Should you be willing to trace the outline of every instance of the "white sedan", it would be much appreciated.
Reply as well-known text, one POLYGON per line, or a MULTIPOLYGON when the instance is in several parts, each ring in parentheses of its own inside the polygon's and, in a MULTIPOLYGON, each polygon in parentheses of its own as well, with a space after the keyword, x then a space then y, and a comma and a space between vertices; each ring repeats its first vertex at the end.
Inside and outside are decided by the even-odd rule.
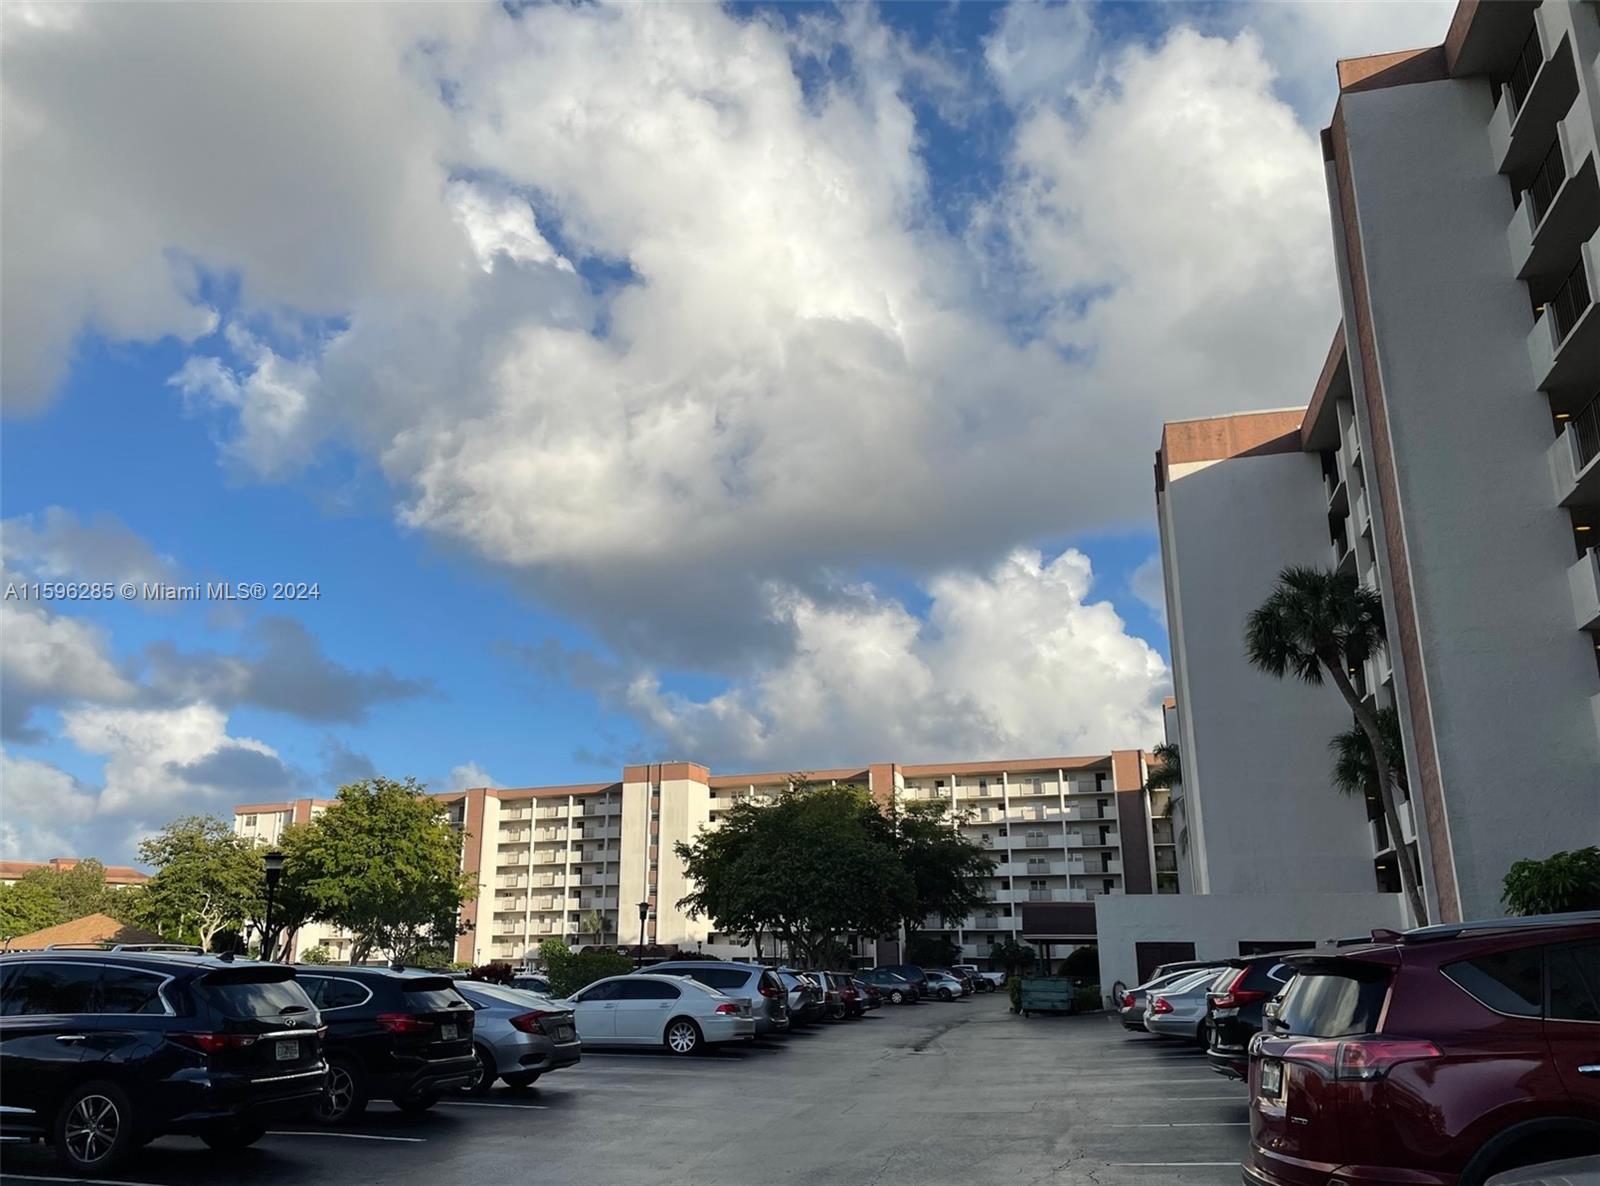
POLYGON ((749 999, 732 998, 687 977, 641 973, 606 978, 590 984, 566 999, 575 1017, 577 1032, 584 1046, 664 1046, 674 1054, 690 1055, 710 1046, 755 1037, 755 1021, 749 999))

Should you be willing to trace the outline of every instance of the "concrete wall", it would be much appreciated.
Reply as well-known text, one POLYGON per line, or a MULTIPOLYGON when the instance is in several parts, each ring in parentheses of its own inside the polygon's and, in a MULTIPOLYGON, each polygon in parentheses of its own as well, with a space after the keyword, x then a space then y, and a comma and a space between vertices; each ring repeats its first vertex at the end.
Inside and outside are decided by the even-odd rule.
POLYGON ((1403 913, 1400 895, 1369 893, 1333 894, 1287 892, 1242 896, 1224 894, 1108 897, 1095 901, 1101 984, 1106 993, 1119 980, 1130 987, 1137 983, 1136 943, 1145 942, 1193 942, 1196 958, 1238 956, 1240 943, 1287 940, 1316 943, 1369 932, 1374 927, 1400 927, 1403 913))
POLYGON ((657 942, 692 948, 710 932, 709 919, 691 919, 675 904, 694 889, 685 874, 683 865, 673 848, 677 841, 691 842, 709 822, 710 792, 705 782, 692 778, 665 780, 662 785, 657 888, 657 942))
MULTIPOLYGON (((1498 914, 1500 882, 1510 862, 1600 841, 1600 744, 1590 703, 1600 689, 1591 640, 1576 629, 1566 573, 1575 558, 1567 517, 1554 503, 1546 457, 1553 435, 1546 403, 1535 391, 1525 340, 1533 321, 1526 289, 1514 276, 1505 229, 1512 210, 1506 180, 1492 171, 1487 129, 1492 105, 1486 82, 1441 81, 1343 96, 1342 100, 1383 403, 1393 446, 1398 502, 1418 632, 1416 643, 1439 760, 1445 828, 1464 918, 1498 914)), ((1413 719, 1406 739, 1413 787, 1419 784, 1413 719)), ((1387 605, 1395 604, 1394 572, 1379 565, 1387 605)))
POLYGON ((1292 891, 1367 892, 1375 886, 1364 806, 1329 787, 1328 739, 1351 726, 1348 712, 1335 690, 1273 679, 1249 666, 1243 647, 1244 618, 1268 595, 1278 572, 1292 562, 1326 566, 1329 552, 1324 489, 1316 456, 1293 452, 1172 466, 1158 505, 1171 628, 1190 860, 1195 893, 1275 895, 1292 891))

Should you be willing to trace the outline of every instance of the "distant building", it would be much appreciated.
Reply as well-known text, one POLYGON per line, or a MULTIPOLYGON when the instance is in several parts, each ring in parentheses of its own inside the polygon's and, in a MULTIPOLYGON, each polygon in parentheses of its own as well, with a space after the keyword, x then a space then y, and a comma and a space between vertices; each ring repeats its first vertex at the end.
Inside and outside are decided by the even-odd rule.
POLYGON ((37 950, 53 945, 86 945, 100 943, 114 944, 118 943, 137 944, 164 942, 159 935, 122 922, 103 914, 96 913, 23 935, 13 937, 4 943, 4 950, 37 950))
MULTIPOLYGON (((14 884, 27 874, 39 869, 48 869, 64 871, 72 868, 87 858, 57 857, 46 861, 0 860, 0 884, 14 884)), ((149 880, 150 875, 132 867, 122 866, 105 866, 106 885, 117 888, 142 885, 149 880)))

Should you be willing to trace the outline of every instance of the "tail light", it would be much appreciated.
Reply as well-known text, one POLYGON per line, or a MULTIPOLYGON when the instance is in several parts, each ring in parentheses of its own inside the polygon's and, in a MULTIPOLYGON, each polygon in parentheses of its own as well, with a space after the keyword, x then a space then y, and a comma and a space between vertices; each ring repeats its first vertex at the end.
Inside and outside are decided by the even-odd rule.
POLYGON ((1250 970, 1245 968, 1240 970, 1230 983, 1222 992, 1208 994, 1210 1002, 1214 1007, 1222 1009, 1237 1008, 1247 1004, 1265 1000, 1269 994, 1264 991, 1243 989, 1240 985, 1250 970))
POLYGON ((217 1054, 228 1050, 243 1049, 254 1045, 257 1040, 256 1035, 203 1033, 173 1033, 168 1035, 171 1040, 181 1045, 205 1054, 217 1054))
POLYGON ((541 1023, 546 1018, 557 1016, 554 1011, 542 1010, 535 1010, 511 1017, 508 1022, 514 1029, 528 1034, 543 1035, 548 1034, 541 1023))
POLYGON ((430 1031, 433 1027, 429 1021, 408 1013, 379 1013, 375 1019, 382 1028, 395 1034, 417 1034, 430 1031))
POLYGON ((1363 1038, 1332 1041, 1315 1041, 1299 1043, 1284 1051, 1284 1058, 1314 1066, 1335 1080, 1369 1081, 1382 1078, 1398 1063, 1440 1058, 1443 1054, 1435 1044, 1425 1040, 1363 1038))
POLYGON ((1149 1012, 1153 1014, 1164 1014, 1173 1012, 1173 1007, 1164 997, 1156 996, 1152 1000, 1149 1006, 1149 1012))
POLYGON ((775 986, 762 982, 757 990, 763 997, 772 998, 776 998, 784 994, 775 986))
POLYGON ((731 1014, 736 1015, 739 1011, 738 1006, 731 1002, 720 1004, 715 1007, 715 1013, 720 1014, 731 1014))
POLYGON ((1124 992, 1121 997, 1121 1005, 1125 1008, 1132 1008, 1134 1004, 1134 998, 1132 992, 1124 992))

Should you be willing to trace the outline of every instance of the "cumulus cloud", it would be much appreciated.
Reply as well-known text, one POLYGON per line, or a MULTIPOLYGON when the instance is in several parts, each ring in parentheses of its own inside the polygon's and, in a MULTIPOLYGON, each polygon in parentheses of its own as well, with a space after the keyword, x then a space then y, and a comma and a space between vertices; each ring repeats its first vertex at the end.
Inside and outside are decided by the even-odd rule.
POLYGON ((1161 556, 1156 552, 1134 569, 1130 576, 1130 588, 1135 597, 1147 607, 1164 627, 1168 621, 1161 556))
POLYGON ((110 514, 96 514, 86 518, 67 508, 52 506, 35 515, 17 516, 0 522, 0 551, 6 571, 41 580, 59 581, 170 582, 179 578, 179 567, 171 557, 157 553, 147 541, 110 514))
POLYGON ((503 786, 490 773, 476 762, 469 761, 452 768, 446 780, 445 791, 456 791, 487 787, 491 788, 503 786))
POLYGON ((0 783, 5 789, 5 830, 0 832, 0 851, 10 858, 51 850, 53 855, 67 855, 64 831, 92 819, 96 804, 95 796, 75 777, 51 764, 0 750, 0 783))
POLYGON ((40 605, 8 599, 0 603, 0 632, 5 644, 0 649, 0 720, 5 738, 20 741, 37 741, 41 736, 30 720, 37 707, 83 701, 110 703, 126 702, 137 696, 137 687, 123 676, 111 658, 109 639, 103 630, 90 623, 52 613, 40 605))

